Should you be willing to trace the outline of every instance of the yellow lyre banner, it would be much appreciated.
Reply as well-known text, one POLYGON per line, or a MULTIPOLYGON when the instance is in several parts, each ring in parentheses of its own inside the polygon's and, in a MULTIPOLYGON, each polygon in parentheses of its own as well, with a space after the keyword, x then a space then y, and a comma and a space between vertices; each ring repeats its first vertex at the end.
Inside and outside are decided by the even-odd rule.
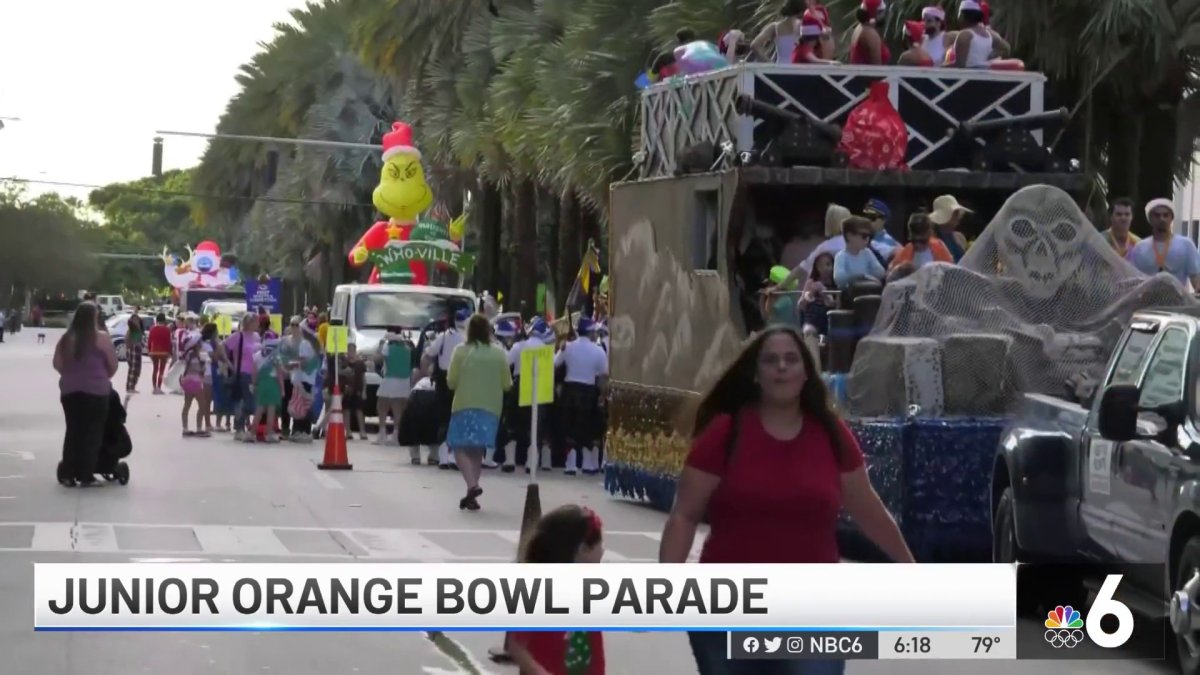
POLYGON ((523 407, 532 406, 536 386, 536 398, 539 405, 554 402, 554 360, 555 354, 553 346, 548 345, 541 347, 524 349, 521 353, 519 384, 519 405, 523 407))

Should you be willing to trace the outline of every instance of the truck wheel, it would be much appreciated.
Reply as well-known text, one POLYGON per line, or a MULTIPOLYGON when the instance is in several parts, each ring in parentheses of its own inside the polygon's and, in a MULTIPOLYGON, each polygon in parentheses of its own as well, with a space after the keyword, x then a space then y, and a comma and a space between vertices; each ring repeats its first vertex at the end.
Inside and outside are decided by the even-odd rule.
POLYGON ((1180 671, 1186 675, 1195 675, 1200 672, 1200 536, 1190 538, 1181 551, 1176 566, 1176 572, 1170 606, 1170 621, 1172 630, 1175 634, 1180 671))
POLYGON ((1015 528, 1015 517, 1013 492, 1011 487, 1006 487, 998 500, 993 518, 993 561, 997 563, 1015 563, 1021 560, 1022 556, 1017 543, 1015 528))

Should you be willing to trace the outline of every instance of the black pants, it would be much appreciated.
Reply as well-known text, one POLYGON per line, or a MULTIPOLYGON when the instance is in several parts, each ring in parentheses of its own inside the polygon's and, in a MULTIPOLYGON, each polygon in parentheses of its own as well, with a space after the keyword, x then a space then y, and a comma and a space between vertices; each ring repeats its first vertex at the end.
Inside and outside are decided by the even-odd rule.
POLYGON ((109 395, 101 396, 80 393, 71 393, 61 397, 66 427, 63 446, 62 460, 68 474, 80 481, 90 482, 94 477, 104 437, 104 432, 109 410, 109 395))
POLYGON ((292 420, 289 410, 289 405, 292 395, 293 389, 293 385, 290 378, 284 380, 284 389, 283 393, 282 404, 278 413, 281 433, 284 437, 290 435, 292 428, 292 420))

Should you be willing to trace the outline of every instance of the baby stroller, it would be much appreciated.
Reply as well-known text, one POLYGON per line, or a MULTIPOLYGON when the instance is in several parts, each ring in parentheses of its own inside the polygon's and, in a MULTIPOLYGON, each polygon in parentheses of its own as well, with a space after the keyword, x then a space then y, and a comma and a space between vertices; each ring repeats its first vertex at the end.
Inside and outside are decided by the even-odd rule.
MULTIPOLYGON (((110 394, 109 410, 103 434, 103 441, 96 467, 96 473, 109 482, 115 481, 122 485, 126 485, 131 477, 127 463, 122 460, 130 455, 132 450, 132 441, 126 427, 127 411, 119 394, 114 389, 110 394)), ((58 482, 67 487, 73 487, 77 484, 73 474, 61 460, 57 468, 58 482)))

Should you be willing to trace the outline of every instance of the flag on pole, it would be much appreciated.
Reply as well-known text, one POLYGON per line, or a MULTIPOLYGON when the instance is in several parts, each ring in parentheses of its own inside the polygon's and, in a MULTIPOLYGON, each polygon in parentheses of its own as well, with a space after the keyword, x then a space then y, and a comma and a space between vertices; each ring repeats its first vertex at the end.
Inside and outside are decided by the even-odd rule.
POLYGON ((580 269, 566 301, 565 313, 567 316, 584 308, 601 271, 599 257, 599 252, 593 240, 589 239, 588 244, 583 256, 580 269))

